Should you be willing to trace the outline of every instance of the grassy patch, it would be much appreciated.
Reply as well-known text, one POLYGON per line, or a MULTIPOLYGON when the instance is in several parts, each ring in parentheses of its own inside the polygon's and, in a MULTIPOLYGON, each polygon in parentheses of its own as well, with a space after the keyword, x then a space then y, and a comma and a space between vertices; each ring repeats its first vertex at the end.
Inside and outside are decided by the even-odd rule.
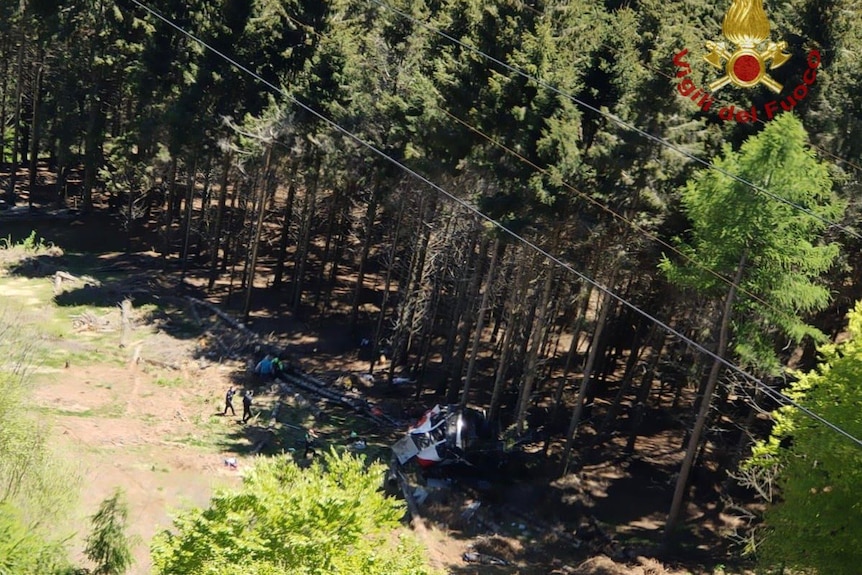
POLYGON ((8 338, 0 340, 0 354, 7 357, 26 349, 28 363, 42 367, 59 369, 65 367, 66 363, 81 365, 105 364, 122 366, 125 360, 119 346, 119 331, 80 331, 73 328, 75 317, 90 316, 103 319, 111 330, 119 322, 111 316, 116 314, 88 306, 59 307, 53 302, 53 286, 47 278, 28 278, 3 275, 0 279, 0 292, 6 296, 0 306, 0 325, 16 326, 18 333, 16 339, 8 338))
POLYGON ((173 389, 185 387, 186 383, 185 379, 179 376, 171 377, 160 376, 155 379, 154 383, 158 386, 164 388, 173 389))
POLYGON ((222 441, 223 437, 216 433, 203 433, 195 432, 178 436, 168 437, 168 441, 185 445, 190 447, 201 448, 212 451, 218 451, 222 441))
POLYGON ((125 408, 122 403, 114 401, 92 408, 81 410, 68 409, 62 406, 47 406, 43 405, 34 407, 32 411, 45 415, 88 418, 96 417, 99 418, 118 418, 124 415, 125 408))

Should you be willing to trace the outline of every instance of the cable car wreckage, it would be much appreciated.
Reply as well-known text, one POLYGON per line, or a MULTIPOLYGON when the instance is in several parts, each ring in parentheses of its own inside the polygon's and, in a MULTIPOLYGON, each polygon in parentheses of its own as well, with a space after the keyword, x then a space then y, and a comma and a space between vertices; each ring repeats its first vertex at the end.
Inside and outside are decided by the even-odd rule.
POLYGON ((424 469, 435 468, 457 464, 466 465, 470 467, 484 466, 498 467, 504 463, 504 451, 502 445, 484 413, 470 408, 461 408, 456 405, 435 405, 422 416, 392 448, 394 454, 401 466, 413 459, 424 469), (488 459, 489 453, 493 457, 488 459))

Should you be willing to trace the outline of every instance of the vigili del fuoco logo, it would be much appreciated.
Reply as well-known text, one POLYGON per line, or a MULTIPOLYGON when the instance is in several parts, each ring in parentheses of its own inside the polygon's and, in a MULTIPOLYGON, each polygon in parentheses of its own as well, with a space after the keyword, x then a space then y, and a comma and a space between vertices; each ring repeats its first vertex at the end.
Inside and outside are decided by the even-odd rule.
POLYGON ((738 109, 733 105, 721 107, 718 111, 719 118, 724 121, 733 120, 743 123, 772 119, 779 111, 790 111, 808 95, 809 88, 815 81, 821 60, 819 50, 810 50, 807 55, 807 65, 800 81, 792 90, 788 90, 771 76, 769 72, 786 64, 793 57, 786 52, 788 44, 784 41, 775 42, 770 39, 770 25, 761 0, 734 0, 724 17, 721 31, 727 41, 708 41, 705 46, 709 51, 702 59, 723 74, 708 84, 707 89, 699 88, 690 77, 691 67, 686 58, 690 52, 686 47, 674 55, 673 62, 677 69, 676 77, 681 78, 676 87, 680 95, 693 101, 705 112, 710 111, 714 104, 714 93, 728 84, 747 89, 762 85, 777 95, 776 99, 766 102, 760 110, 754 105, 749 109, 738 109))

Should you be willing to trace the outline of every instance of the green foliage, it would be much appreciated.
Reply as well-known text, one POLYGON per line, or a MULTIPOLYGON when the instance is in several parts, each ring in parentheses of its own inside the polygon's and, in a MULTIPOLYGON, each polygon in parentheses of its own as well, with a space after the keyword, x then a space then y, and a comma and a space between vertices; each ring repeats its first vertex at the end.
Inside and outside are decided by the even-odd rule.
POLYGON ((10 250, 16 248, 20 248, 26 252, 33 253, 47 249, 49 246, 45 243, 44 238, 38 237, 35 230, 31 230, 30 234, 25 238, 16 243, 12 241, 11 235, 4 238, 0 238, 0 249, 10 250))
POLYGON ((64 541, 49 541, 43 532, 32 530, 23 516, 9 503, 0 503, 0 572, 4 575, 58 575, 69 572, 69 565, 65 557, 64 541))
POLYGON ((21 241, 19 245, 26 251, 33 252, 41 250, 47 247, 45 243, 43 238, 37 236, 35 230, 31 230, 31 232, 28 237, 21 241))
POLYGON ((126 534, 128 514, 128 508, 121 490, 117 489, 113 494, 102 502, 97 512, 91 519, 93 530, 88 538, 84 553, 97 566, 93 571, 93 575, 120 575, 126 572, 133 562, 131 551, 132 540, 126 534))
MULTIPOLYGON (((758 443, 748 466, 782 466, 778 482, 781 500, 770 507, 764 517, 766 535, 758 550, 758 561, 765 567, 783 566, 798 569, 813 569, 824 575, 853 575, 858 573, 862 552, 862 509, 859 498, 859 488, 862 483, 862 449, 849 440, 792 407, 784 407, 775 414, 776 424, 769 440, 758 443), (781 448, 782 442, 791 444, 789 448, 781 448)), ((806 407, 857 437, 862 436, 862 302, 858 302, 849 316, 850 339, 838 345, 830 344, 821 347, 822 361, 814 371, 800 375, 788 394, 806 407)))
MULTIPOLYGON (((0 479, 0 573, 13 575, 48 574, 58 573, 67 567, 64 538, 54 529, 54 523, 63 517, 75 497, 76 476, 67 467, 64 461, 49 447, 47 430, 27 413, 25 391, 28 380, 25 358, 12 355, 0 369, 0 479)), ((19 349, 25 349, 19 340, 13 321, 0 310, 0 348, 13 347, 17 341, 19 349)))
POLYGON ((816 280, 831 267, 838 254, 838 245, 824 243, 821 238, 826 224, 798 208, 806 210, 825 220, 839 219, 844 207, 832 193, 828 170, 807 146, 807 136, 801 122, 792 114, 784 114, 767 124, 761 133, 747 140, 738 153, 726 146, 723 156, 712 162, 717 169, 699 171, 682 192, 682 205, 691 223, 690 238, 676 242, 689 261, 673 262, 665 256, 659 267, 672 282, 712 296, 721 296, 729 286, 707 270, 731 279, 744 255, 747 261, 734 311, 735 325, 735 350, 745 364, 769 371, 777 370, 777 361, 773 348, 774 336, 780 333, 799 343, 806 335, 823 342, 823 333, 804 322, 800 316, 823 308, 829 302, 829 291, 816 280), (770 192, 768 196, 724 174, 731 174, 770 192))
POLYGON ((259 460, 246 476, 241 490, 220 492, 213 497, 208 508, 184 512, 174 522, 174 530, 162 532, 153 539, 152 553, 156 574, 218 575, 238 572, 265 575, 277 573, 311 575, 363 573, 367 575, 430 574, 418 545, 405 534, 394 544, 391 535, 404 511, 401 503, 385 496, 378 490, 384 469, 380 464, 365 465, 364 459, 332 451, 303 471, 288 455, 259 460))

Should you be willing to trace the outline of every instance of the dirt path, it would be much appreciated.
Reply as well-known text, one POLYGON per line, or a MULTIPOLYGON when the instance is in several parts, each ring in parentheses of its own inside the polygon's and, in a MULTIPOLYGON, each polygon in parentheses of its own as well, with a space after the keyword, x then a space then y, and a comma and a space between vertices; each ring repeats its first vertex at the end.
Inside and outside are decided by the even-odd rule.
POLYGON ((89 520, 101 501, 119 487, 123 489, 129 504, 131 534, 137 538, 134 554, 136 563, 129 575, 150 573, 149 544, 154 534, 170 525, 172 511, 192 505, 205 505, 214 489, 239 484, 239 473, 223 465, 224 454, 219 449, 219 438, 237 426, 234 420, 214 416, 217 399, 226 382, 224 372, 214 369, 202 377, 109 366, 83 366, 40 377, 33 396, 36 404, 48 417, 58 448, 69 455, 82 479, 81 500, 73 524, 82 529, 74 539, 72 560, 83 561, 82 551, 89 520))

